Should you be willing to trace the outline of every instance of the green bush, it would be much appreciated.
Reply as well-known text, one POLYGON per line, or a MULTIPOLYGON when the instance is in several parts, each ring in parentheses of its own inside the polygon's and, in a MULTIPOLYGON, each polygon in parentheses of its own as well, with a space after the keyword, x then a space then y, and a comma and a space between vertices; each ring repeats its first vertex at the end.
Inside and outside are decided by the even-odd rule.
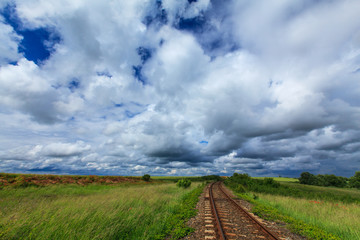
POLYGON ((220 181, 223 179, 218 175, 205 175, 207 176, 202 176, 201 179, 205 181, 220 181))
POLYGON ((273 178, 264 178, 263 182, 264 182, 265 185, 271 186, 276 188, 280 187, 280 183, 276 182, 273 178))
POLYGON ((188 179, 182 179, 177 182, 177 186, 180 187, 186 188, 190 187, 191 183, 192 182, 188 179))
POLYGON ((308 172, 302 172, 299 181, 302 184, 312 185, 323 186, 345 187, 346 187, 348 179, 344 177, 338 176, 333 175, 335 174, 328 175, 330 174, 320 175, 321 174, 317 175, 316 176, 308 172))
POLYGON ((22 187, 37 186, 36 184, 32 183, 30 179, 29 179, 24 176, 20 175, 15 178, 15 182, 13 184, 14 187, 22 187))
POLYGON ((351 187, 360 189, 360 171, 357 171, 354 176, 350 178, 349 185, 351 187))
POLYGON ((247 192, 245 187, 242 185, 240 184, 235 187, 235 191, 238 193, 243 193, 247 192))
POLYGON ((142 176, 142 180, 147 181, 147 182, 150 181, 150 175, 148 174, 146 174, 142 176))

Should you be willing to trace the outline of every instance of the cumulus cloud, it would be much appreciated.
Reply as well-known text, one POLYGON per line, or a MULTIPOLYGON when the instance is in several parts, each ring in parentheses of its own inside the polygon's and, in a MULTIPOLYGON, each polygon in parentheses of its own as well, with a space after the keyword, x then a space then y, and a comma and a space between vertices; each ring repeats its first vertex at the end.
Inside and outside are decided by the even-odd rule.
POLYGON ((10 110, 18 110, 31 115, 36 120, 43 123, 52 123, 57 120, 57 116, 53 104, 57 94, 51 87, 48 79, 43 78, 37 65, 32 62, 22 58, 17 65, 9 65, 5 66, 0 69, 0 79, 1 93, 2 97, 0 101, 0 104, 10 110))
POLYGON ((1 43, 0 50, 1 53, 0 58, 0 66, 6 63, 11 62, 15 62, 19 59, 21 58, 21 54, 18 51, 19 42, 21 41, 22 37, 17 34, 16 33, 12 27, 6 24, 4 24, 4 20, 0 15, 0 40, 2 44, 1 43))
POLYGON ((53 143, 49 144, 42 149, 41 153, 47 156, 56 157, 62 157, 79 155, 85 151, 87 151, 91 149, 90 145, 85 145, 85 143, 81 141, 77 142, 73 144, 69 143, 53 143))
POLYGON ((301 171, 311 171, 315 173, 333 173, 349 177, 359 166, 359 132, 360 22, 358 18, 359 1, 353 0, 333 2, 305 0, 288 2, 270 1, 220 1, 216 0, 180 1, 167 0, 159 1, 140 0, 124 2, 71 1, 53 2, 38 0, 25 1, 15 0, 0 3, 0 38, 2 43, 0 57, 0 129, 3 134, 0 138, 0 165, 5 171, 140 175, 144 173, 167 175, 231 174, 235 172, 247 172, 254 175, 271 175, 298 176, 301 171), (34 31, 40 31, 47 34, 48 38, 38 39, 37 49, 21 43, 34 41, 34 31), (28 57, 28 52, 44 51, 47 57, 37 62, 28 57), (13 12, 6 12, 10 5, 13 12))

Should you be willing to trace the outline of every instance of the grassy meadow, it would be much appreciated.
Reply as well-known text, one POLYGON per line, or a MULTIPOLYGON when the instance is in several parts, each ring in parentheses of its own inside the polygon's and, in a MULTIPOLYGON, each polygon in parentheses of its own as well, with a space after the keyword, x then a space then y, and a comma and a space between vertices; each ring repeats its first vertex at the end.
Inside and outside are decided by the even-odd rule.
POLYGON ((341 239, 348 240, 360 239, 360 205, 355 203, 344 203, 340 202, 336 203, 327 201, 302 199, 284 196, 277 196, 266 194, 258 194, 258 201, 263 204, 268 205, 279 210, 280 213, 294 218, 318 227, 337 236, 341 239))
POLYGON ((308 239, 346 239, 351 240, 356 239, 360 239, 360 190, 353 188, 324 187, 301 184, 290 181, 281 181, 284 179, 256 178, 252 178, 245 174, 235 174, 224 182, 237 193, 239 197, 247 200, 253 204, 253 212, 261 217, 270 220, 284 222, 291 230, 304 236, 308 239))
POLYGON ((195 214, 194 207, 202 190, 202 183, 193 183, 190 188, 185 189, 176 187, 174 183, 153 184, 139 183, 135 184, 129 183, 122 184, 104 185, 99 184, 81 185, 70 184, 66 185, 52 185, 40 187, 29 186, 25 187, 7 187, 0 190, 0 239, 163 239, 171 234, 174 238, 183 236, 191 230, 185 227, 184 221, 195 214))
MULTIPOLYGON (((274 180, 280 182, 298 182, 300 181, 296 178, 279 177, 278 177, 273 177, 274 180)), ((268 177, 252 177, 255 179, 259 179, 263 180, 268 177)))
POLYGON ((328 187, 309 185, 285 182, 281 182, 282 185, 288 187, 292 189, 295 189, 300 192, 307 192, 306 196, 315 194, 319 194, 318 198, 321 198, 326 199, 328 196, 328 200, 332 200, 336 199, 337 200, 339 199, 343 201, 356 202, 360 203, 360 189, 350 188, 328 187))
POLYGON ((10 174, 0 173, 0 239, 178 239, 185 236, 193 230, 186 226, 187 220, 196 214, 195 207, 205 182, 211 181, 224 180, 226 185, 234 190, 238 196, 247 200, 253 204, 253 212, 261 217, 270 220, 284 222, 292 231, 300 234, 310 239, 360 239, 360 190, 349 188, 325 187, 299 184, 298 179, 292 178, 252 178, 246 174, 235 174, 231 177, 225 178, 213 175, 192 177, 185 177, 193 182, 189 188, 178 188, 175 183, 184 177, 151 177, 151 181, 143 181, 141 177, 101 176, 40 175, 28 174, 10 174))

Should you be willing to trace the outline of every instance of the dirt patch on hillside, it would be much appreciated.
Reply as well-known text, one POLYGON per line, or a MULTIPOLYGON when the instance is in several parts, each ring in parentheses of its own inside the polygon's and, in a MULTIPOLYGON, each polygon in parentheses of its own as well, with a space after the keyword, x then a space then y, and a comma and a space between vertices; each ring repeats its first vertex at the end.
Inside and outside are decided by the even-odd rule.
POLYGON ((45 186, 57 184, 75 184, 79 185, 98 184, 102 184, 106 185, 122 183, 137 183, 144 182, 138 177, 133 177, 111 176, 97 176, 93 175, 85 176, 63 175, 51 175, 29 174, 14 174, 0 173, 0 187, 12 186, 17 187, 40 186, 45 186))

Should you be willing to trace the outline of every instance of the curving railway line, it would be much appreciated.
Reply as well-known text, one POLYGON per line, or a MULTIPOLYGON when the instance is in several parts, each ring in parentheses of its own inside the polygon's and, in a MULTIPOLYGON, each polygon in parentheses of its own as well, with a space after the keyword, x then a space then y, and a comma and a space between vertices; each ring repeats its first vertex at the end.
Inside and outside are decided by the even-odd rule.
POLYGON ((209 188, 207 201, 205 203, 205 240, 216 239, 224 240, 241 239, 254 239, 279 240, 281 239, 271 232, 228 195, 221 186, 221 182, 211 183, 209 188))

